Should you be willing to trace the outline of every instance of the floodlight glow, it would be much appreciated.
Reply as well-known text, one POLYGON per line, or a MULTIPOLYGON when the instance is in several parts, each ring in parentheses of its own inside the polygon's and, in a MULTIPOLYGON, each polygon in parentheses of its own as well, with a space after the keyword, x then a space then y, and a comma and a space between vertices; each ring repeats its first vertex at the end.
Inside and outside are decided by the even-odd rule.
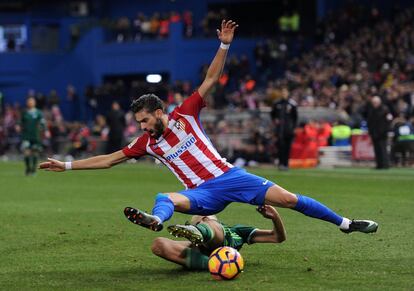
POLYGON ((146 76, 146 81, 149 83, 157 83, 161 82, 162 78, 162 76, 158 74, 150 74, 146 76))

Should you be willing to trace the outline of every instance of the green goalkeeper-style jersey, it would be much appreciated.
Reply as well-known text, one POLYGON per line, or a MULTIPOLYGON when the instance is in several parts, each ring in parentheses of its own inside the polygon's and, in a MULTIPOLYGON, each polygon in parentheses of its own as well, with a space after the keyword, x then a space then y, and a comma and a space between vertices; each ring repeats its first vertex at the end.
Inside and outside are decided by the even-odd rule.
POLYGON ((252 227, 238 224, 231 227, 221 224, 223 228, 224 234, 224 241, 223 246, 228 246, 234 248, 238 250, 242 247, 242 245, 246 243, 249 244, 251 243, 251 238, 253 234, 257 229, 257 228, 252 227))
POLYGON ((35 108, 34 109, 26 110, 22 113, 21 121, 22 133, 22 140, 28 140, 32 142, 40 142, 41 131, 44 130, 45 126, 45 121, 43 117, 43 115, 41 111, 35 108))

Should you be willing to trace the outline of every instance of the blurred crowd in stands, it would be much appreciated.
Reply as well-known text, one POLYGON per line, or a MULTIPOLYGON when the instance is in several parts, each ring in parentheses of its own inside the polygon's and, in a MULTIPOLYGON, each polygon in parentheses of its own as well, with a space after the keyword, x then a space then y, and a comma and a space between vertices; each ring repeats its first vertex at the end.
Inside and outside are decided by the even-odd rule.
MULTIPOLYGON (((225 70, 208 102, 207 115, 249 112, 248 115, 236 120, 221 118, 205 119, 204 128, 221 152, 231 152, 233 162, 240 158, 252 163, 273 161, 277 154, 277 139, 270 116, 264 118, 260 111, 269 113, 272 104, 281 98, 282 88, 288 88, 290 97, 300 107, 325 107, 339 111, 345 117, 335 123, 324 120, 301 120, 296 133, 296 139, 309 139, 318 146, 335 145, 338 136, 332 135, 332 126, 345 126, 350 129, 366 130, 367 110, 373 97, 378 96, 386 107, 389 130, 398 136, 398 126, 404 124, 411 128, 408 132, 414 138, 411 132, 414 114, 414 28, 412 24, 414 8, 396 11, 386 18, 376 9, 356 6, 333 15, 318 25, 318 43, 311 49, 307 48, 303 37, 299 35, 292 38, 281 37, 258 43, 254 52, 255 58, 253 65, 246 56, 229 55, 225 70), (213 113, 209 110, 218 110, 222 113, 213 113)), ((121 81, 107 82, 97 87, 90 86, 80 93, 70 84, 64 99, 69 109, 68 123, 61 114, 62 98, 52 89, 47 96, 41 93, 30 91, 28 95, 36 97, 38 107, 44 111, 50 135, 48 143, 49 151, 54 153, 63 151, 58 147, 60 138, 69 137, 72 145, 64 152, 75 157, 86 151, 97 151, 97 146, 92 140, 108 141, 108 117, 115 103, 120 105, 118 110, 126 112, 123 128, 123 144, 138 134, 139 130, 131 113, 127 112, 130 101, 144 93, 155 92, 166 102, 167 112, 171 111, 194 91, 194 84, 184 81, 154 89, 144 82, 136 81, 128 83, 121 81), (85 112, 79 121, 79 112, 85 112), (79 94, 84 94, 85 98, 79 98, 79 94)), ((191 36, 193 23, 191 12, 186 12, 181 15, 173 12, 168 15, 155 14, 149 18, 139 13, 134 20, 122 18, 117 21, 117 40, 140 39, 148 37, 163 37, 168 34, 168 23, 184 20, 186 36, 191 36)), ((14 128, 22 109, 17 105, 6 105, 0 119, 0 156, 9 146, 8 141, 19 140, 14 128)), ((215 33, 217 19, 222 19, 224 10, 217 14, 209 13, 203 21, 204 34, 215 33)), ((200 80, 205 75, 206 67, 200 69, 200 80)), ((104 152, 108 149, 99 149, 104 152)))
POLYGON ((185 37, 192 37, 193 33, 193 17, 191 11, 185 11, 181 14, 172 10, 171 12, 162 14, 158 12, 149 17, 142 13, 138 13, 134 19, 131 19, 125 16, 118 19, 109 27, 116 35, 116 42, 133 41, 140 41, 144 39, 162 39, 168 37, 169 34, 170 24, 179 22, 183 22, 184 29, 183 33, 185 37))
MULTIPOLYGON (((155 13, 151 16, 144 15, 143 13, 139 13, 132 19, 126 16, 121 17, 114 21, 110 22, 105 26, 111 31, 115 33, 114 38, 117 42, 134 41, 139 41, 147 39, 162 39, 168 37, 170 30, 170 24, 181 22, 183 25, 183 34, 185 38, 196 37, 215 37, 217 28, 223 19, 227 19, 231 18, 226 9, 222 8, 217 10, 209 10, 205 17, 197 22, 193 19, 193 15, 191 11, 184 11, 180 13, 176 11, 172 11, 168 13, 155 13)), ((291 15, 282 15, 279 20, 274 19, 272 27, 267 27, 257 22, 254 31, 259 34, 257 30, 266 31, 266 35, 275 36, 278 31, 287 33, 290 32, 298 32, 299 28, 300 18, 298 12, 291 15)), ((251 25, 246 25, 243 34, 250 34, 252 29, 251 25)))
MULTIPOLYGON (((182 11, 184 12, 171 11, 167 13, 161 13, 157 12, 149 16, 140 12, 133 18, 125 16, 119 18, 113 21, 105 22, 104 26, 114 33, 112 39, 118 42, 135 41, 139 41, 147 39, 162 39, 168 37, 171 24, 181 22, 183 25, 183 34, 185 38, 196 37, 215 37, 217 33, 216 30, 223 19, 229 19, 232 17, 225 8, 215 10, 213 9, 209 10, 204 18, 198 21, 193 19, 193 15, 191 11, 182 11)), ((238 33, 247 36, 260 36, 265 35, 274 37, 279 33, 286 35, 297 35, 300 30, 300 16, 298 12, 286 10, 285 13, 277 18, 269 20, 270 26, 257 21, 252 23, 252 19, 238 19, 238 22, 244 22, 244 30, 238 33)))

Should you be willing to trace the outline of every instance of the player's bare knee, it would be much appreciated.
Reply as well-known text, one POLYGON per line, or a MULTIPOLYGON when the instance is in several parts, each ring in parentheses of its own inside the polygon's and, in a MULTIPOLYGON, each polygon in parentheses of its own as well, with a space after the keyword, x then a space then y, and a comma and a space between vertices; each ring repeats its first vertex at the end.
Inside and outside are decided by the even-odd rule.
POLYGON ((174 206, 175 211, 183 212, 187 211, 191 208, 190 205, 190 200, 185 196, 179 193, 168 193, 168 197, 172 202, 174 206))
POLYGON ((166 245, 165 238, 157 237, 153 242, 151 248, 152 253, 158 256, 162 257, 165 252, 166 245))
POLYGON ((283 207, 290 208, 294 208, 296 206, 297 202, 297 196, 287 191, 285 192, 287 193, 283 193, 283 207))
POLYGON ((286 241, 287 237, 286 236, 286 232, 283 237, 278 237, 275 242, 276 243, 284 243, 282 242, 286 241))
POLYGON ((297 200, 297 196, 290 192, 278 186, 273 186, 275 187, 270 188, 268 193, 266 194, 265 203, 271 205, 279 207, 288 208, 292 208, 296 206, 297 200))

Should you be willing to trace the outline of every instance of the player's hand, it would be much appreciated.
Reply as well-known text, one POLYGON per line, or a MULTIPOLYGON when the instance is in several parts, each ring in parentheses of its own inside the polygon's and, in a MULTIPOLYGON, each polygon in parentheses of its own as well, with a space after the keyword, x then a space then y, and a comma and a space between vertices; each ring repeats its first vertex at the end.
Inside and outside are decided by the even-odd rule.
POLYGON ((278 215, 278 214, 277 210, 273 207, 269 205, 264 205, 256 208, 257 211, 264 217, 269 219, 273 219, 277 217, 278 215))
POLYGON ((60 172, 65 171, 65 166, 64 162, 59 161, 55 159, 49 158, 48 157, 48 161, 39 164, 39 169, 43 169, 47 171, 51 171, 60 172))
POLYGON ((230 44, 232 42, 235 30, 238 26, 235 21, 230 20, 226 21, 227 20, 222 20, 221 26, 221 30, 219 29, 217 29, 217 33, 218 37, 222 43, 226 44, 230 44))

